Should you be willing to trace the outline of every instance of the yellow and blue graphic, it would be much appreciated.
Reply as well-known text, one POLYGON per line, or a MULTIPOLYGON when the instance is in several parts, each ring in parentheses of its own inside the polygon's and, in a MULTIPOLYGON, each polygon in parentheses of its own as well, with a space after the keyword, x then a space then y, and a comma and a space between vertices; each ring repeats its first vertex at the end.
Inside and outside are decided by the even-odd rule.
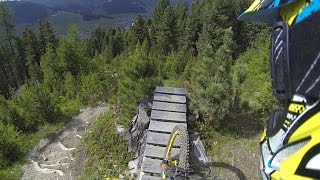
POLYGON ((301 22, 312 15, 314 13, 320 10, 320 0, 255 0, 251 6, 242 14, 240 15, 239 20, 244 21, 258 22, 272 24, 277 21, 281 20, 281 16, 283 21, 286 21, 290 25, 296 24, 301 22))
POLYGON ((263 180, 278 180, 282 179, 286 180, 305 179, 305 180, 320 179, 320 142, 319 138, 320 132, 320 101, 317 102, 310 106, 308 106, 305 99, 301 101, 292 101, 287 110, 287 116, 286 121, 291 121, 288 126, 285 122, 282 128, 273 136, 269 137, 264 134, 260 143, 261 147, 261 158, 260 163, 263 180), (288 118, 290 114, 296 115, 294 119, 288 118))

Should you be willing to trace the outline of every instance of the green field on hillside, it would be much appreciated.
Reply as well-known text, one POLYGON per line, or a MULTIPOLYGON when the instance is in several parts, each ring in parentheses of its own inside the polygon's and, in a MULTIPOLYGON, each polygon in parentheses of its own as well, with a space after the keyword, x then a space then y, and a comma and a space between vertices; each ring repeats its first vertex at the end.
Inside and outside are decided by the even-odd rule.
MULTIPOLYGON (((81 32, 90 32, 98 27, 106 27, 104 28, 113 27, 123 27, 125 23, 130 25, 130 22, 134 20, 138 14, 134 13, 124 14, 119 14, 112 16, 109 17, 111 18, 101 18, 97 20, 85 21, 80 14, 71 12, 62 11, 54 15, 53 15, 47 18, 47 19, 53 26, 56 32, 60 35, 66 35, 71 25, 76 25, 80 33, 81 32)), ((26 27, 30 26, 30 25, 28 24, 19 24, 16 26, 17 34, 22 34, 22 33, 26 27)), ((146 14, 142 14, 142 16, 147 16, 146 14)), ((33 29, 34 27, 31 25, 31 26, 33 29)))
POLYGON ((94 29, 99 26, 106 27, 116 23, 116 19, 102 18, 98 20, 89 21, 85 21, 82 19, 82 15, 76 13, 68 12, 61 12, 57 14, 49 17, 48 19, 51 24, 52 22, 53 27, 54 27, 58 34, 62 34, 63 35, 67 33, 71 25, 76 25, 78 28, 80 32, 84 32, 93 30, 94 29))

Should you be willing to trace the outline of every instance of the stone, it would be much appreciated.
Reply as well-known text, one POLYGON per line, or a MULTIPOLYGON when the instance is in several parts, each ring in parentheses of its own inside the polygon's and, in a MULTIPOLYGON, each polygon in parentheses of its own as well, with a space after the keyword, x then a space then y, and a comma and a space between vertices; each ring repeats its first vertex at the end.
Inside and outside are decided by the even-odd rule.
POLYGON ((119 125, 117 125, 117 129, 118 133, 122 134, 125 130, 125 128, 123 126, 119 125))
POLYGON ((135 123, 137 119, 137 115, 135 116, 134 117, 131 122, 132 122, 133 125, 135 123))
POLYGON ((129 130, 124 128, 123 126, 119 125, 117 125, 116 130, 117 128, 117 132, 121 135, 122 135, 123 138, 127 140, 131 139, 130 138, 130 134, 129 130))
POLYGON ((146 137, 147 134, 150 121, 150 114, 152 105, 148 100, 144 100, 139 106, 137 110, 137 114, 132 120, 131 127, 129 131, 128 131, 130 136, 129 139, 129 145, 128 149, 131 154, 134 158, 135 159, 131 161, 128 163, 129 175, 127 176, 137 176, 137 173, 139 173, 138 169, 141 165, 145 147, 146 137))
POLYGON ((138 165, 139 159, 135 159, 135 160, 129 162, 128 165, 129 170, 136 169, 138 169, 138 165))
POLYGON ((190 138, 191 145, 192 147, 190 153, 190 160, 192 164, 199 164, 197 163, 205 164, 209 163, 204 146, 201 140, 200 139, 200 135, 198 133, 194 133, 189 136, 190 138))
POLYGON ((138 125, 142 127, 142 129, 147 129, 150 121, 150 119, 147 115, 147 114, 144 109, 140 108, 139 107, 139 112, 137 120, 138 124, 138 125))
POLYGON ((133 176, 136 174, 137 174, 138 170, 139 169, 134 169, 130 170, 130 175, 133 176))

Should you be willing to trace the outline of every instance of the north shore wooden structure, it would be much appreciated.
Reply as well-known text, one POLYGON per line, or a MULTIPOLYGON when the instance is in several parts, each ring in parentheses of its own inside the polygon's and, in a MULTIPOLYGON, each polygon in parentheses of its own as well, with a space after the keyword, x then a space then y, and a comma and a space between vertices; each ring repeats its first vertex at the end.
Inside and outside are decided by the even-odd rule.
MULTIPOLYGON (((147 136, 146 146, 143 159, 143 162, 139 179, 142 180, 160 180, 160 172, 161 174, 160 164, 164 157, 166 146, 169 140, 170 134, 174 127, 179 124, 187 126, 187 93, 186 89, 181 88, 161 87, 156 87, 150 119, 149 130, 147 136)), ((179 145, 175 143, 172 153, 178 153, 179 149, 179 145)))

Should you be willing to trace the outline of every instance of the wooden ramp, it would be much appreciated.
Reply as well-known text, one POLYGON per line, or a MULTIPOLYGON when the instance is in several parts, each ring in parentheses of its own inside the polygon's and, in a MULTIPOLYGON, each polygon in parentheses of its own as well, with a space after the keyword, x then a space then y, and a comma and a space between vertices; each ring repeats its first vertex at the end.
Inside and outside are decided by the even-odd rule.
MULTIPOLYGON (((163 87, 156 87, 150 120, 149 131, 147 135, 147 139, 141 171, 139 179, 142 180, 160 180, 160 172, 161 174, 160 164, 164 157, 166 146, 169 140, 170 134, 173 129, 176 125, 181 124, 187 126, 187 93, 186 89, 179 88, 163 87)), ((176 143, 174 146, 173 153, 178 153, 179 147, 176 143)))

